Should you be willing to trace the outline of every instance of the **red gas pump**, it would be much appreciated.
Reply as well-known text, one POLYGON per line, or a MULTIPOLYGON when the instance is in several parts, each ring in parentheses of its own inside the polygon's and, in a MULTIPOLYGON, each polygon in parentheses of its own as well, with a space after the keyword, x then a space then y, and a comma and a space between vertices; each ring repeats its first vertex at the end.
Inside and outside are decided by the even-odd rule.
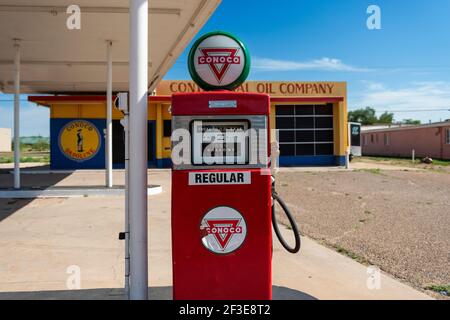
POLYGON ((191 135, 191 164, 174 165, 172 176, 172 231, 174 299, 271 299, 271 250, 272 245, 271 228, 271 177, 267 164, 261 164, 265 159, 252 159, 251 155, 260 152, 267 158, 268 145, 269 99, 268 95, 225 92, 208 92, 192 94, 178 94, 173 96, 172 105, 172 118, 174 129, 185 129, 191 135), (265 134, 258 143, 251 144, 250 134, 246 134, 250 128, 264 130, 265 134), (236 139, 232 144, 225 137, 227 130, 234 135, 247 135, 236 139), (223 104, 222 108, 210 108, 215 103, 223 104), (221 152, 221 148, 230 148, 227 152, 221 152), (263 151, 256 149, 264 144, 263 151), (216 149, 209 153, 207 147, 216 149), (225 107, 225 103, 228 103, 234 107, 225 107), (212 164, 207 164, 213 160, 217 160, 212 164))
MULTIPOLYGON (((172 95, 172 244, 173 266, 173 299, 247 299, 260 300, 272 298, 272 234, 271 221, 274 216, 272 205, 272 178, 270 172, 270 132, 269 128, 270 100, 269 95, 215 90, 209 92, 178 94, 172 95)), ((249 56, 241 42, 227 33, 217 32, 202 36, 191 49, 189 69, 195 81, 205 89, 233 89, 245 80, 249 69, 249 56)), ((275 224, 275 232, 279 235, 278 228, 275 224)))

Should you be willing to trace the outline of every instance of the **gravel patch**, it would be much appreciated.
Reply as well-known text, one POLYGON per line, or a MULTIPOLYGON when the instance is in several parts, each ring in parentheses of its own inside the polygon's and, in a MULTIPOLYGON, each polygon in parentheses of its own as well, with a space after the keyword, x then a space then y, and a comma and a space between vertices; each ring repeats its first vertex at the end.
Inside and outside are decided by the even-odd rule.
POLYGON ((277 191, 290 206, 295 213, 301 232, 330 246, 349 252, 360 261, 379 266, 383 270, 421 289, 433 284, 438 285, 448 285, 450 281, 450 174, 425 171, 396 171, 370 170, 365 171, 331 172, 280 172, 277 177, 277 191))

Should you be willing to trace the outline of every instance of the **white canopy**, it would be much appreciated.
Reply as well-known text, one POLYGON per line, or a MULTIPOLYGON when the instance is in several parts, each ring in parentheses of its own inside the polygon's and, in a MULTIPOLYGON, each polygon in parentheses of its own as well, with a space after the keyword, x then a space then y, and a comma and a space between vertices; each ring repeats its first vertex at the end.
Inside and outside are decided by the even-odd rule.
MULTIPOLYGON (((14 93, 14 39, 20 39, 21 53, 21 93, 106 92, 106 64, 107 40, 112 40, 113 74, 113 91, 128 91, 129 1, 125 0, 0 0, 0 91, 7 93, 14 93), (71 14, 66 13, 68 6, 76 4, 81 8, 81 30, 69 30, 65 24, 71 14)), ((182 51, 211 15, 219 4, 221 0, 149 0, 149 89, 153 90, 159 80, 163 77, 182 51)))

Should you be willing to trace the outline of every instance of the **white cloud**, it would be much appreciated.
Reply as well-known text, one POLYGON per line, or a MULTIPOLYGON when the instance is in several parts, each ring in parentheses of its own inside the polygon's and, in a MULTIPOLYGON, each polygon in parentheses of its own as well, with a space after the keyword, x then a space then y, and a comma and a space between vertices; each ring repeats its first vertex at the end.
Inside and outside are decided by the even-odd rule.
POLYGON ((395 88, 388 88, 381 84, 372 82, 366 82, 366 89, 361 92, 349 105, 350 109, 368 106, 375 108, 378 112, 393 111, 397 120, 401 120, 407 118, 413 118, 425 121, 431 119, 434 121, 450 118, 450 112, 446 111, 450 109, 450 82, 436 81, 432 82, 415 82, 406 87, 395 88), (434 109, 446 109, 439 111, 434 109), (419 110, 417 113, 413 110, 419 110))
POLYGON ((414 83, 410 86, 405 88, 393 89, 386 88, 380 84, 372 83, 368 85, 368 90, 363 93, 359 103, 361 105, 369 105, 375 107, 383 107, 388 109, 421 109, 444 108, 450 108, 450 83, 446 82, 421 82, 417 83, 414 83))
POLYGON ((265 58, 254 58, 252 62, 252 68, 262 71, 290 71, 305 70, 328 71, 356 72, 367 72, 372 70, 365 68, 361 68, 345 64, 339 59, 331 58, 324 57, 324 58, 308 61, 298 61, 280 60, 265 58))

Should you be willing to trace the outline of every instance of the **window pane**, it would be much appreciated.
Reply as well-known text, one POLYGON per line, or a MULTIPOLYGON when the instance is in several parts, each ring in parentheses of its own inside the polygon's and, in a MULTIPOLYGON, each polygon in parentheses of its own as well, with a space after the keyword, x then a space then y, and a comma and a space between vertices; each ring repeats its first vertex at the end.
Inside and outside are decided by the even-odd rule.
POLYGON ((305 131, 301 130, 303 131, 296 131, 296 142, 314 142, 314 131, 305 131))
POLYGON ((295 142, 295 131, 292 130, 288 131, 281 130, 277 133, 279 133, 279 142, 295 142))
POLYGON ((276 128, 279 129, 291 129, 295 128, 294 117, 277 117, 276 120, 276 128))
POLYGON ((294 115, 294 111, 295 109, 293 105, 286 105, 284 106, 276 106, 276 115, 294 115))
POLYGON ((295 114, 298 115, 313 115, 314 113, 313 106, 311 105, 300 105, 295 107, 295 114))
POLYGON ((333 109, 332 105, 328 105, 330 104, 326 105, 317 105, 315 108, 315 114, 318 115, 333 115, 333 109))
POLYGON ((333 130, 318 130, 316 131, 315 132, 315 141, 318 142, 332 142, 333 140, 333 130))
POLYGON ((314 118, 312 117, 296 117, 295 120, 296 127, 295 128, 299 129, 310 128, 314 128, 314 118))
POLYGON ((295 154, 295 144, 280 144, 279 146, 280 152, 280 156, 294 156, 295 154))
POLYGON ((328 144, 316 144, 316 155, 333 155, 334 151, 334 148, 332 143, 328 144))
POLYGON ((314 144, 296 144, 296 155, 299 156, 314 155, 314 144))
POLYGON ((333 128, 333 118, 331 117, 318 117, 316 118, 315 119, 315 127, 318 128, 333 128))

